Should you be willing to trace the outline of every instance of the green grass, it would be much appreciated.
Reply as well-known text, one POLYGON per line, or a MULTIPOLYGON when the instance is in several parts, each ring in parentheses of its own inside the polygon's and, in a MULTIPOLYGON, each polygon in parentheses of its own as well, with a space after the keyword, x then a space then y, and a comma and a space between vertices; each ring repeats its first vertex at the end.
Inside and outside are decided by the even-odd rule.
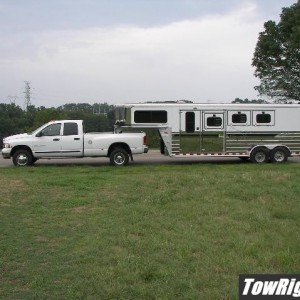
POLYGON ((213 164, 129 166, 125 168, 78 166, 42 166, 27 168, 1 168, 0 177, 0 299, 237 299, 238 289, 238 275, 244 273, 299 273, 300 266, 299 241, 300 204, 299 165, 294 163, 257 165, 251 164, 213 164))

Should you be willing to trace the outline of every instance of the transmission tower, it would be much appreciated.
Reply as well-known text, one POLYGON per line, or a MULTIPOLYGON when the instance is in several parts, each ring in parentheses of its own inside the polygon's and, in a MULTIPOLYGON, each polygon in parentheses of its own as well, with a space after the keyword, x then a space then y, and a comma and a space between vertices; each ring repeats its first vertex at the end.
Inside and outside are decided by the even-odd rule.
POLYGON ((17 96, 13 96, 9 95, 8 97, 7 95, 7 99, 8 99, 10 104, 15 104, 17 99, 17 96))
POLYGON ((29 81, 25 81, 25 89, 24 93, 25 95, 25 99, 24 106, 27 112, 29 106, 31 106, 31 90, 30 83, 29 81))

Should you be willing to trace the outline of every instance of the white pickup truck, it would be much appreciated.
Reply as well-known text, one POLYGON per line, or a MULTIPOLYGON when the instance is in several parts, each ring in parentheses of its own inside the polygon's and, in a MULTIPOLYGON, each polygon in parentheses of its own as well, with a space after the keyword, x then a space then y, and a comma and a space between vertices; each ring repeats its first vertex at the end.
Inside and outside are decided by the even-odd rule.
POLYGON ((15 166, 27 166, 32 164, 37 160, 41 158, 65 158, 96 157, 109 157, 111 165, 120 166, 127 165, 130 158, 135 154, 148 153, 148 148, 146 145, 146 133, 84 133, 83 120, 61 120, 59 121, 52 121, 42 126, 29 134, 21 134, 10 136, 4 139, 2 153, 3 158, 8 159, 12 158, 13 162, 15 166))

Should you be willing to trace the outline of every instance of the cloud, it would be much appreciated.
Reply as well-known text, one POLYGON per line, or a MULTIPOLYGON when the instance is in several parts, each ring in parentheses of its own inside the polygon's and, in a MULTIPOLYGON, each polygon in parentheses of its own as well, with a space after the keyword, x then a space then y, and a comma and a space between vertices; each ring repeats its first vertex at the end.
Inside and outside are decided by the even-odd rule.
MULTIPOLYGON (((201 101, 213 100, 218 102, 232 101, 236 97, 255 97, 253 86, 257 83, 252 74, 251 61, 254 49, 263 21, 258 17, 257 8, 250 2, 244 2, 242 5, 224 15, 210 15, 205 17, 175 22, 164 26, 143 28, 135 26, 120 26, 112 28, 92 28, 80 30, 51 31, 14 38, 3 52, 0 62, 7 72, 16 72, 13 77, 22 80, 31 80, 36 92, 36 97, 43 101, 51 102, 51 94, 54 90, 57 95, 61 95, 60 104, 69 99, 81 101, 100 100, 114 102, 187 99, 201 101)), ((38 103, 35 105, 48 105, 48 103, 38 103)))

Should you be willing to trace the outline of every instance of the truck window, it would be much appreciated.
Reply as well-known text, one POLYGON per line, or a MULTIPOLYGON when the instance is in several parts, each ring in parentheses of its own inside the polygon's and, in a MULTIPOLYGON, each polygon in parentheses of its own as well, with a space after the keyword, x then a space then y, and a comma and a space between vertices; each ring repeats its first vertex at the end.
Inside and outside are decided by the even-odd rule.
POLYGON ((44 136, 55 136, 60 135, 61 125, 60 123, 55 123, 57 124, 52 124, 43 129, 41 133, 43 137, 44 136))
POLYGON ((195 131, 195 113, 193 112, 187 112, 186 115, 186 120, 185 118, 186 126, 186 132, 190 132, 191 133, 195 131))
POLYGON ((232 115, 232 123, 238 123, 236 124, 246 123, 247 121, 247 115, 243 113, 239 112, 237 113, 232 115))
POLYGON ((134 114, 134 122, 137 123, 167 123, 167 111, 154 111, 144 110, 142 111, 135 111, 134 114))
POLYGON ((71 123, 66 123, 64 124, 64 128, 63 135, 65 136, 74 135, 78 135, 78 124, 73 122, 72 123, 70 122, 71 123))

